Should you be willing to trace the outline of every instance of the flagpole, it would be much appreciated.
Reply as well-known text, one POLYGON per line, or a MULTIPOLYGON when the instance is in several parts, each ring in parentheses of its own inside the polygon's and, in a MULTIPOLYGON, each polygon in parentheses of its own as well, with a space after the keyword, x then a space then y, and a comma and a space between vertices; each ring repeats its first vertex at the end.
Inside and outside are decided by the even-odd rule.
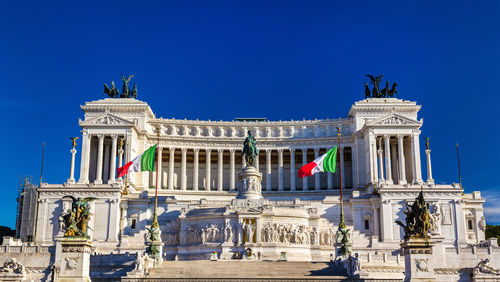
POLYGON ((158 182, 158 171, 159 173, 158 165, 159 157, 158 159, 159 145, 160 130, 158 127, 158 132, 157 137, 158 135, 157 144, 157 148, 158 152, 154 152, 157 154, 156 161, 155 170, 156 168, 156 176, 155 195, 155 201, 154 212, 154 216, 151 228, 153 229, 158 228, 159 228, 159 225, 157 217, 157 202, 158 182))
POLYGON ((338 131, 338 150, 337 150, 339 154, 339 173, 340 193, 340 203, 341 207, 340 216, 339 229, 345 229, 346 225, 344 217, 343 202, 343 198, 342 179, 342 168, 341 139, 341 130, 340 126, 337 127, 338 131))
MULTIPOLYGON (((125 174, 124 189, 122 195, 128 195, 128 182, 127 184, 128 178, 128 174, 129 173, 125 174)), ((128 152, 127 154, 129 144, 128 142, 128 138, 126 138, 126 151, 124 152, 126 157, 123 163, 127 163, 127 162, 128 152)), ((123 139, 121 143, 120 144, 122 152, 123 150, 123 139)))

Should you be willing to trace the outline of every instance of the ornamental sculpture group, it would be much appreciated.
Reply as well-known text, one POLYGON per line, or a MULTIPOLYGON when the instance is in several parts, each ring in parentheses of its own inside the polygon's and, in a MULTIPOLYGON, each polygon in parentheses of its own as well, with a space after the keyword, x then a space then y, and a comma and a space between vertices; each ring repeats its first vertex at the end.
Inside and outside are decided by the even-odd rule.
POLYGON ((67 210, 63 217, 63 223, 64 237, 79 238, 89 238, 88 233, 87 235, 88 222, 90 218, 90 214, 89 201, 96 199, 92 197, 80 198, 76 198, 72 196, 67 195, 62 198, 70 198, 72 201, 71 209, 67 210))
POLYGON ((423 195, 423 191, 421 191, 418 196, 415 200, 413 204, 408 204, 404 212, 406 216, 405 220, 406 224, 403 224, 400 220, 395 222, 403 228, 405 233, 404 237, 405 241, 412 239, 425 239, 429 238, 428 233, 431 226, 429 209, 427 207, 423 195))
POLYGON ((115 85, 114 81, 111 81, 111 87, 110 87, 106 84, 104 84, 104 94, 106 94, 111 98, 137 98, 137 85, 135 82, 132 90, 130 90, 129 85, 131 78, 135 76, 133 74, 127 77, 122 74, 121 73, 121 77, 123 84, 122 88, 122 92, 121 95, 115 85))
POLYGON ((381 80, 383 76, 384 75, 374 76, 368 74, 365 76, 369 77, 373 86, 372 90, 370 90, 368 85, 365 81, 365 98, 390 98, 394 97, 395 94, 399 94, 398 93, 397 89, 396 91, 397 83, 393 82, 392 87, 389 86, 389 81, 386 81, 386 85, 384 89, 380 89, 381 80))

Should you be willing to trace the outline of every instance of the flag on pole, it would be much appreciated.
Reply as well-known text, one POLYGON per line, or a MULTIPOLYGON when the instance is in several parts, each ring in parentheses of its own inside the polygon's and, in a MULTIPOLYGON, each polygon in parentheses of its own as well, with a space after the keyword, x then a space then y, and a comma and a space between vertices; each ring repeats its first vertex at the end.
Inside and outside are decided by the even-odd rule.
POLYGON ((151 171, 155 171, 155 155, 156 145, 152 146, 134 159, 123 166, 117 169, 117 177, 122 177, 130 172, 151 171))
POLYGON ((301 178, 313 175, 318 172, 330 172, 335 173, 336 169, 336 164, 337 146, 335 146, 326 153, 322 155, 313 161, 301 167, 298 171, 298 176, 301 178))

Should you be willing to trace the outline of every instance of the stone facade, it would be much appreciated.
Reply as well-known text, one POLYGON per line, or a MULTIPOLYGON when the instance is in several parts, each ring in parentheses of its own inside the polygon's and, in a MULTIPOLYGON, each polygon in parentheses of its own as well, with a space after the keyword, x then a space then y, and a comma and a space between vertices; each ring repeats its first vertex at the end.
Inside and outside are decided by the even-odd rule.
MULTIPOLYGON (((340 205, 339 183, 343 184, 345 220, 351 232, 353 254, 357 252, 365 276, 381 278, 404 277, 404 255, 399 253, 404 231, 393 222, 397 220, 405 221, 403 211, 407 202, 412 202, 422 189, 426 200, 430 205, 433 219, 432 236, 439 239, 438 247, 445 259, 433 265, 434 271, 450 269, 473 268, 480 260, 499 252, 498 246, 489 246, 488 253, 474 253, 472 245, 477 245, 485 240, 484 201, 479 192, 464 195, 459 184, 439 185, 433 181, 429 148, 425 152, 428 179, 422 177, 420 134, 423 120, 417 118, 420 107, 416 102, 393 98, 371 98, 353 103, 347 118, 340 119, 285 121, 211 121, 167 119, 156 117, 147 103, 132 98, 107 99, 84 103, 84 118, 78 122, 82 128, 80 175, 76 181, 74 175, 74 150, 70 151, 72 161, 67 184, 43 184, 39 190, 36 216, 35 245, 50 248, 62 234, 60 216, 71 204, 61 199, 64 195, 98 198, 90 203, 93 216, 89 224, 90 239, 95 252, 103 254, 143 253, 145 246, 146 227, 150 227, 153 215, 155 186, 158 182, 158 218, 164 245, 162 257, 167 260, 209 259, 214 250, 220 259, 231 259, 238 252, 250 247, 264 259, 279 260, 281 252, 286 252, 288 261, 327 261, 336 253, 335 244, 340 205), (343 174, 320 173, 310 177, 298 178, 296 170, 338 144, 337 129, 341 127, 342 148, 338 154, 343 174), (158 143, 158 173, 146 172, 134 173, 126 179, 116 177, 116 169, 158 143), (253 130, 260 152, 253 171, 241 171, 246 165, 241 155, 242 143, 248 130, 253 130), (125 180, 129 185, 127 196, 122 193, 125 180), (242 178, 242 173, 250 173, 252 178, 242 178), (124 147, 120 146, 120 138, 125 138, 124 147), (247 195, 241 198, 242 189, 247 195)), ((490 259, 491 267, 500 267, 499 260, 490 259)))

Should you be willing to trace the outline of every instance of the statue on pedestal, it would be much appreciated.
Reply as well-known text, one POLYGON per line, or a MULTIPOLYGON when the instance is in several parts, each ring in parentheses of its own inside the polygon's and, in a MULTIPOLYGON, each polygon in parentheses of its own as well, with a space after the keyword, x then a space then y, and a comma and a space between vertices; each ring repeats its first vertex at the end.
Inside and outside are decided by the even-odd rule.
POLYGON ((63 217, 64 224, 63 225, 65 229, 64 233, 64 237, 79 237, 88 238, 87 232, 87 228, 88 222, 90 218, 90 208, 87 202, 97 199, 92 197, 80 198, 76 199, 76 198, 72 196, 68 195, 62 198, 72 198, 72 207, 63 217))
POLYGON ((412 238, 428 238, 428 232, 431 226, 430 221, 430 214, 425 202, 423 195, 423 191, 421 191, 413 204, 408 204, 404 212, 406 216, 406 225, 399 221, 395 222, 403 228, 405 233, 404 237, 405 241, 407 241, 412 238))
POLYGON ((246 138, 244 142, 244 147, 242 151, 242 155, 244 156, 246 162, 246 166, 248 167, 253 166, 251 167, 255 166, 255 159, 258 155, 258 150, 256 146, 256 140, 252 135, 252 131, 250 130, 248 131, 248 135, 246 138))

